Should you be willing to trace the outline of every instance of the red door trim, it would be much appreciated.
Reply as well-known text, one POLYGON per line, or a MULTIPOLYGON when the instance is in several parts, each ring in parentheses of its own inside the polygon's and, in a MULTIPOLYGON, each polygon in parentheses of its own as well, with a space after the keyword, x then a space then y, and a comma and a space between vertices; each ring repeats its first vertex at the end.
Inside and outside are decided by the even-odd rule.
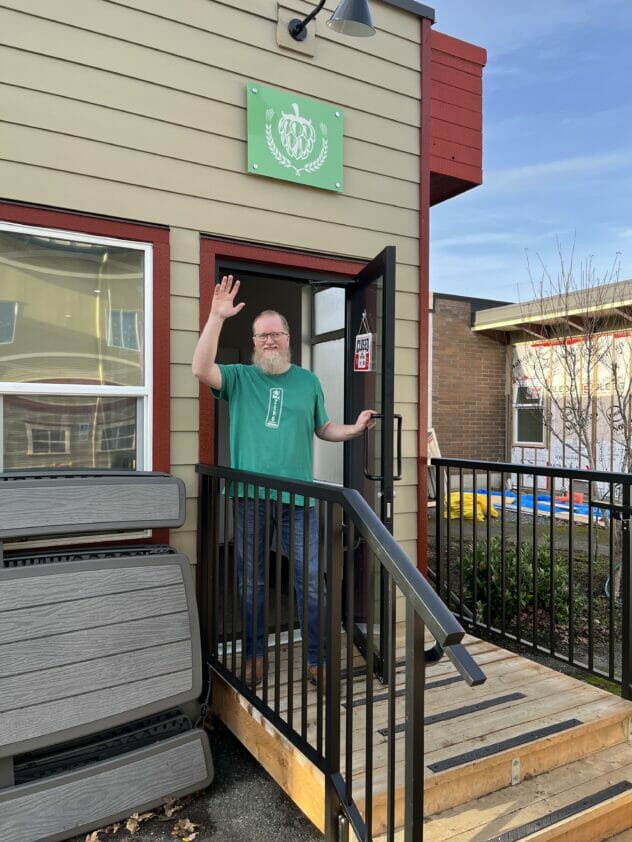
MULTIPOLYGON (((344 276, 355 276, 367 263, 277 249, 268 247, 216 240, 202 236, 200 247, 200 301, 199 314, 201 331, 206 323, 210 309, 212 292, 219 260, 229 258, 261 265, 326 272, 344 276)), ((212 464, 215 458, 214 449, 214 403, 209 389, 200 383, 199 416, 199 462, 205 464, 212 464)))
POLYGON ((427 576, 428 531, 427 512, 427 496, 428 492, 427 475, 428 377, 429 311, 430 169, 431 139, 431 114, 432 22, 423 17, 420 21, 421 36, 420 51, 421 81, 420 96, 420 127, 419 240, 419 299, 418 378, 418 454, 417 477, 417 568, 427 576))

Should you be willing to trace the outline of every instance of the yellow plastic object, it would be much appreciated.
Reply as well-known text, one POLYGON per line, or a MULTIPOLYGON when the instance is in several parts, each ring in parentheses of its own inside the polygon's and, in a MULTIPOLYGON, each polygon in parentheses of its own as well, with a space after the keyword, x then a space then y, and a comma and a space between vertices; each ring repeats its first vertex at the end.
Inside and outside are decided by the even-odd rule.
POLYGON ((444 512, 444 517, 448 518, 448 510, 450 519, 458 519, 461 515, 461 505, 463 508, 463 518, 473 520, 474 512, 474 497, 476 497, 476 516, 478 521, 484 521, 488 509, 491 517, 498 518, 498 512, 493 505, 484 494, 476 494, 469 492, 452 492, 449 496, 449 506, 447 497, 445 500, 446 508, 444 512))

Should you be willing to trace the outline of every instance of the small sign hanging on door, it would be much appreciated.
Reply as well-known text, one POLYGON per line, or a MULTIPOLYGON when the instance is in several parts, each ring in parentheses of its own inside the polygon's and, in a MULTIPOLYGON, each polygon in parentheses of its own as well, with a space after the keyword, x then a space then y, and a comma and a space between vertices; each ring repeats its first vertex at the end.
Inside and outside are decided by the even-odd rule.
POLYGON ((372 352, 373 338, 372 333, 366 333, 357 335, 355 341, 354 368, 354 372, 367 372, 373 370, 374 366, 374 361, 372 352))
POLYGON ((356 335, 355 341, 354 364, 354 372, 369 372, 375 370, 374 341, 374 335, 370 330, 366 312, 364 310, 360 327, 360 331, 365 331, 356 335))

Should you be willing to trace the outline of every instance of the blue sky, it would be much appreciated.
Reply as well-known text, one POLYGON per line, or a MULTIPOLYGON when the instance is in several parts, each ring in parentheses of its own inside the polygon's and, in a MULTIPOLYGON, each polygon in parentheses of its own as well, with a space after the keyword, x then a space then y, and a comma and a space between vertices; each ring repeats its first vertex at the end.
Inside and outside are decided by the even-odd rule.
POLYGON ((483 185, 431 209, 431 287, 434 291, 511 301, 526 300, 534 296, 527 269, 527 252, 533 268, 541 260, 554 275, 559 266, 557 241, 568 256, 574 240, 576 261, 591 258, 599 276, 606 273, 620 253, 620 279, 632 279, 632 0, 532 0, 528 3, 506 0, 435 0, 436 29, 488 49, 488 60, 483 79, 483 185))

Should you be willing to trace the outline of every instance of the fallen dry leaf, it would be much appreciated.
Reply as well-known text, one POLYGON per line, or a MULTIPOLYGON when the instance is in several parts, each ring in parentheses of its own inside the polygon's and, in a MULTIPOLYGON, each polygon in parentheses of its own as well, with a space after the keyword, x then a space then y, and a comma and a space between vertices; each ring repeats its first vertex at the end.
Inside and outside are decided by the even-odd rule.
POLYGON ((126 821, 125 826, 126 830, 131 834, 136 833, 140 827, 140 822, 138 821, 137 814, 133 815, 135 816, 130 816, 126 821))
POLYGON ((168 799, 165 803, 163 807, 165 816, 170 818, 177 812, 183 809, 184 805, 182 802, 176 799, 168 799))
POLYGON ((100 842, 100 838, 99 833, 102 831, 98 830, 88 834, 85 838, 85 842, 100 842))
POLYGON ((187 818, 181 818, 176 823, 170 834, 174 837, 183 840, 187 838, 192 841, 198 835, 194 833, 197 825, 193 823, 187 818))

